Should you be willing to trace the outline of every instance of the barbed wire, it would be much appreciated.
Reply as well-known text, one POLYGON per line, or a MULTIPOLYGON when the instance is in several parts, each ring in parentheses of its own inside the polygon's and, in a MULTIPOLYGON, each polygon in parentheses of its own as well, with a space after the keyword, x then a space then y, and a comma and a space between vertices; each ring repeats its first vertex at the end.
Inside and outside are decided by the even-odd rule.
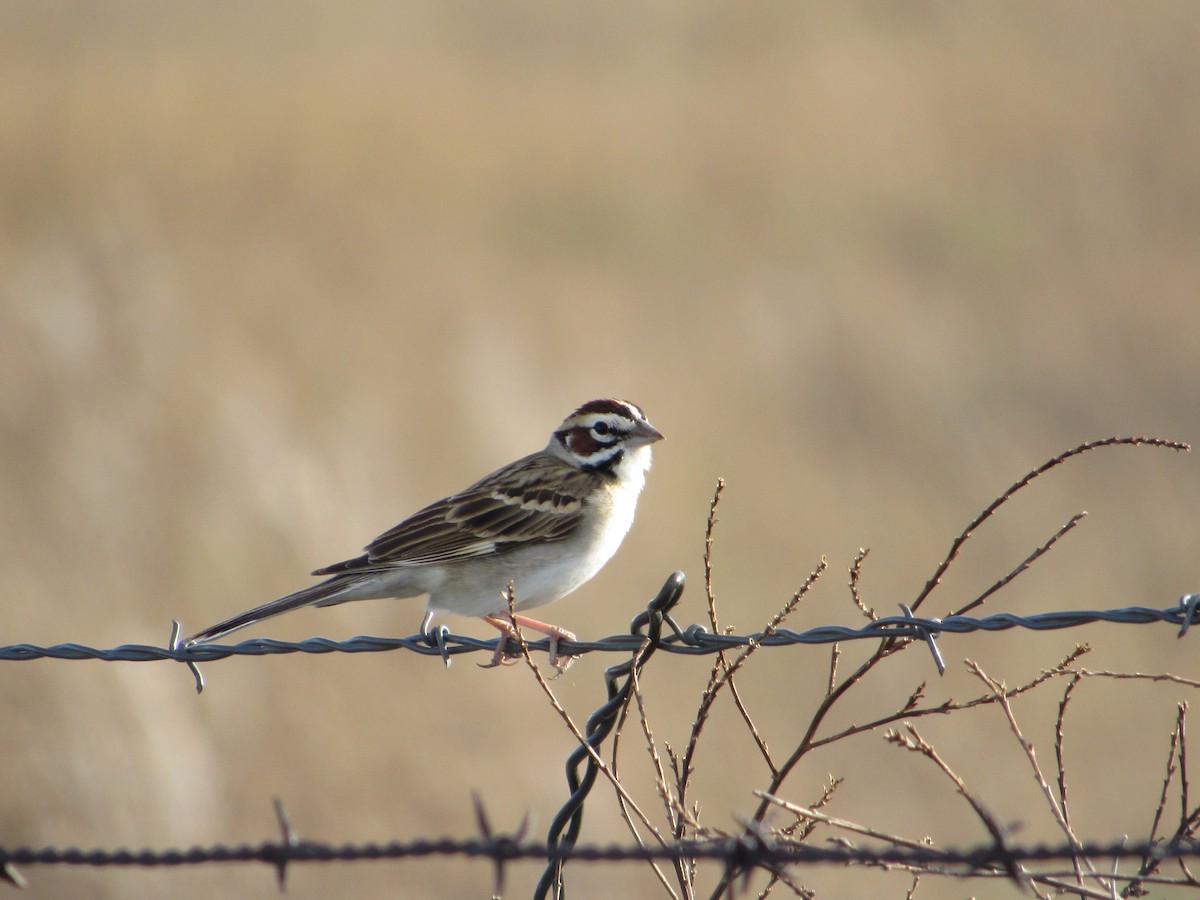
MULTIPOLYGON (((682 629, 669 615, 664 620, 672 633, 662 636, 656 646, 660 651, 689 655, 703 655, 745 647, 755 643, 766 647, 834 643, 861 639, 922 638, 928 635, 1002 631, 1017 628, 1039 631, 1066 629, 1101 622, 1131 625, 1166 623, 1179 629, 1180 637, 1196 621, 1200 594, 1184 594, 1175 606, 1160 609, 1138 605, 1105 610, 1064 610, 1026 615, 1000 613, 980 618, 958 615, 936 618, 901 616, 881 617, 862 626, 820 625, 800 632, 781 628, 768 633, 714 634, 698 623, 682 629)), ((295 642, 260 637, 235 644, 195 644, 164 647, 132 643, 104 649, 73 642, 42 646, 26 643, 0 646, 0 661, 28 661, 37 659, 90 660, 131 662, 172 661, 187 663, 204 663, 235 656, 262 656, 292 654, 367 653, 407 650, 423 655, 448 657, 480 651, 495 654, 499 638, 483 639, 443 631, 400 637, 358 636, 343 640, 315 637, 295 642)), ((577 656, 598 652, 634 653, 645 639, 629 632, 590 641, 559 641, 559 654, 577 656)), ((549 640, 527 641, 530 650, 549 650, 549 640)), ((518 652, 517 644, 510 640, 508 650, 518 652)))
POLYGON ((1200 858, 1200 843, 1194 841, 1108 842, 1023 846, 991 843, 969 848, 949 848, 890 846, 813 845, 761 836, 746 839, 688 840, 659 845, 580 844, 548 846, 543 842, 502 834, 473 838, 439 838, 339 844, 291 839, 250 844, 160 849, 49 847, 0 847, 0 867, 41 865, 106 868, 152 868, 234 863, 267 863, 275 865, 305 862, 324 863, 406 859, 439 856, 479 858, 501 863, 533 860, 611 862, 671 861, 685 859, 712 861, 739 868, 784 864, 835 864, 954 865, 977 869, 992 865, 1031 862, 1067 862, 1087 858, 1156 860, 1200 858))
MULTIPOLYGON (((604 670, 609 699, 588 720, 585 743, 568 759, 567 774, 571 795, 557 815, 545 842, 526 841, 523 826, 515 835, 494 834, 481 807, 476 809, 482 837, 475 839, 442 838, 341 845, 298 840, 279 801, 276 805, 283 842, 166 849, 0 848, 0 879, 23 884, 15 866, 42 865, 151 867, 263 861, 275 866, 282 886, 289 863, 373 860, 452 855, 490 859, 496 866, 497 885, 502 884, 505 863, 534 859, 547 863, 534 897, 561 894, 562 866, 568 860, 605 862, 704 860, 722 863, 730 873, 761 867, 815 863, 950 867, 943 875, 1006 875, 1020 862, 1074 861, 1086 856, 1146 860, 1200 856, 1200 844, 1187 841, 1017 847, 996 843, 963 850, 903 847, 810 846, 751 829, 739 838, 662 842, 656 846, 576 845, 583 807, 598 774, 596 751, 610 732, 639 668, 654 650, 690 654, 711 653, 755 644, 772 647, 863 639, 925 638, 941 671, 935 635, 1012 629, 1055 630, 1102 622, 1121 624, 1169 623, 1184 636, 1200 610, 1200 593, 1183 595, 1175 606, 1163 609, 1135 606, 1109 610, 1060 611, 1023 616, 1005 613, 984 617, 918 618, 902 604, 905 615, 877 619, 859 628, 829 624, 798 632, 780 628, 749 635, 712 634, 697 624, 682 630, 669 614, 683 592, 684 574, 675 571, 632 623, 630 632, 596 641, 561 642, 559 652, 573 655, 610 651, 632 653, 631 660, 604 670)), ((494 653, 498 642, 450 634, 446 629, 404 638, 355 637, 342 642, 318 637, 296 643, 257 638, 234 645, 180 645, 177 621, 167 648, 128 644, 105 650, 72 643, 43 647, 24 643, 0 648, 0 660, 21 661, 44 658, 116 661, 174 661, 187 663, 203 686, 196 664, 234 656, 258 656, 288 653, 377 652, 400 649, 444 657, 482 650, 494 653)), ((547 640, 524 645, 548 650, 547 640)))

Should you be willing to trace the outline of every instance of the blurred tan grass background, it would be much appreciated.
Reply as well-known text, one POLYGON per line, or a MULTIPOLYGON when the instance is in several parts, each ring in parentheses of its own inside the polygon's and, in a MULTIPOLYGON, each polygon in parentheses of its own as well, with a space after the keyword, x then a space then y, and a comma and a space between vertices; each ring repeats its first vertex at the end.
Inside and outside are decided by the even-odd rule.
MULTIPOLYGON (((164 643, 173 617, 191 630, 305 583, 306 570, 344 557, 413 509, 540 445, 564 413, 594 395, 634 399, 666 434, 628 543, 601 576, 548 614, 588 638, 620 631, 675 567, 692 577, 681 620, 703 621, 700 560, 704 518, 716 476, 729 479, 715 557, 723 620, 746 632, 762 625, 825 553, 834 569, 792 625, 858 621, 841 584, 856 549, 871 546, 863 590, 885 615, 915 594, 961 526, 1012 480, 1061 449, 1114 432, 1200 439, 1200 57, 1200 12, 1194 4, 615 4, 570 6, 532 1, 503 4, 5 4, 0 10, 0 519, 7 642, 164 643)), ((572 744, 523 668, 492 672, 400 654, 232 661, 206 666, 211 688, 197 699, 185 670, 165 665, 36 662, 1 667, 0 843, 165 846, 268 838, 271 796, 283 797, 302 836, 339 841, 472 833, 471 792, 477 790, 502 829, 532 811, 540 835, 566 794, 560 766, 572 744)), ((1039 483, 975 539, 927 610, 938 614, 989 585, 1080 508, 1093 514, 1053 555, 993 601, 993 612, 1165 604, 1197 588, 1197 459, 1164 451, 1115 450, 1083 460, 1039 483)), ((1148 828, 1178 693, 1115 686, 1078 699, 1069 750, 1080 833, 1106 839, 1148 828)), ((791 798, 813 800, 828 770, 850 777, 835 813, 962 845, 986 836, 932 773, 870 736, 793 777, 791 798)), ((1194 650, 1164 627, 944 639, 952 670, 930 690, 962 698, 979 692, 956 662, 968 655, 1013 685, 1088 639, 1098 647, 1090 665, 1197 673, 1194 650)), ((1023 838, 1056 837, 994 710, 924 729, 1005 821, 1026 820, 1023 838)), ((295 869, 291 896, 485 896, 488 865, 437 862, 295 869)), ((171 873, 32 870, 37 896, 275 895, 269 871, 215 868, 171 873)), ((764 652, 745 686, 773 748, 796 741, 826 676, 826 650, 764 652)), ((728 827, 766 781, 749 740, 722 710, 698 759, 704 819, 728 827)), ((286 638, 413 633, 422 613, 410 600, 298 613, 253 632, 286 638)), ((660 738, 682 744, 708 663, 658 658, 645 679, 660 738)), ((576 867, 570 877, 583 895, 658 896, 645 869, 576 867)), ((877 686, 879 707, 842 710, 846 723, 895 707, 933 667, 909 652, 877 686)), ((582 659, 555 687, 580 722, 602 699, 601 658, 582 659)), ((802 874, 827 896, 907 888, 904 878, 838 870, 802 874)), ((624 840, 610 802, 595 800, 583 839, 624 840)), ((1050 740, 1051 701, 1026 705, 1033 740, 1050 740)), ((510 872, 511 895, 528 895, 536 865, 510 872)), ((923 896, 961 896, 969 886, 925 884, 923 896)))

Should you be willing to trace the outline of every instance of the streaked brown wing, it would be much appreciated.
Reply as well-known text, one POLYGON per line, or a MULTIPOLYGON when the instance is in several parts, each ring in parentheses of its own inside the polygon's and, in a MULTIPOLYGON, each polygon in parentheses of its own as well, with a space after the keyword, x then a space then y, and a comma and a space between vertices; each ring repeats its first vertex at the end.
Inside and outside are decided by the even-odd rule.
POLYGON ((587 489, 587 472, 564 470, 564 464, 536 453, 492 474, 461 493, 433 503, 378 537, 366 547, 366 558, 353 568, 403 563, 417 565, 472 558, 508 550, 530 542, 550 542, 564 539, 574 532, 584 515, 579 495, 587 489))

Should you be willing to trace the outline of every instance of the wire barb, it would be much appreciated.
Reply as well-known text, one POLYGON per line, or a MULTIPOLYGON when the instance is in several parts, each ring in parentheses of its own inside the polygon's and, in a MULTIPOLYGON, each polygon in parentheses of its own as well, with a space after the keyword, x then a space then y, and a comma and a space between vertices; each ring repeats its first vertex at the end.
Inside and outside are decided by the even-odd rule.
POLYGON ((1200 593, 1192 593, 1181 596, 1179 603, 1183 611, 1183 621, 1177 637, 1181 638, 1184 636, 1195 619, 1197 608, 1200 604, 1200 593))
MULTIPOLYGON (((930 628, 918 625, 916 629, 927 645, 933 657, 939 676, 945 676, 946 666, 937 644, 933 633, 930 628)), ((912 610, 907 604, 899 604, 907 619, 916 620, 912 610)))
POLYGON ((6 882, 19 889, 23 889, 28 886, 26 881, 12 864, 7 860, 0 860, 0 880, 6 882))
POLYGON ((449 628, 444 624, 435 629, 430 629, 434 615, 433 610, 428 610, 422 620, 419 633, 426 641, 429 646, 436 647, 440 654, 446 668, 450 668, 451 660, 447 640, 450 636, 449 628))
POLYGON ((506 864, 511 859, 520 857, 513 855, 525 841, 529 828, 529 812, 525 813, 515 833, 508 835, 494 833, 489 817, 478 792, 472 792, 472 799, 478 828, 484 841, 495 843, 498 852, 493 856, 494 876, 493 897, 503 897, 506 878, 506 864))
MULTIPOLYGON (((172 620, 172 628, 168 643, 168 648, 172 653, 180 651, 180 642, 182 630, 180 621, 172 620)), ((195 680, 196 693, 201 694, 205 686, 205 679, 198 666, 193 661, 185 661, 195 680)))
MULTIPOLYGON (((292 827, 288 814, 280 797, 276 796, 273 800, 273 806, 282 837, 282 846, 291 851, 298 847, 300 843, 298 838, 292 827)), ((287 867, 290 857, 286 854, 281 854, 275 861, 278 888, 281 893, 286 892, 287 882, 287 867)))

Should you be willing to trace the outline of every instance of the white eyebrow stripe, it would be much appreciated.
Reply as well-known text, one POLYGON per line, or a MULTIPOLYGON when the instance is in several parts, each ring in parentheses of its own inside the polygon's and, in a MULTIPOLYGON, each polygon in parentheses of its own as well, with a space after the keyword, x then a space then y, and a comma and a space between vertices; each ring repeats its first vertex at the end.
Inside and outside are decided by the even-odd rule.
POLYGON ((590 413, 578 417, 574 420, 578 427, 591 428, 598 422, 603 421, 611 423, 626 423, 629 425, 635 424, 635 420, 626 416, 621 416, 611 413, 590 413))

